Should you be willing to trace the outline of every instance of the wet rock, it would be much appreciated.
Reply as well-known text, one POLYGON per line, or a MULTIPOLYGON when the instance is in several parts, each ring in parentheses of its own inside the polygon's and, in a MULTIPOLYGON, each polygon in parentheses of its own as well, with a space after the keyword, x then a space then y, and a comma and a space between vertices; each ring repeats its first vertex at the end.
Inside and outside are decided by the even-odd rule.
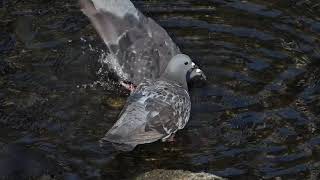
POLYGON ((121 109, 124 105, 126 101, 126 99, 121 97, 104 97, 102 101, 103 105, 104 105, 110 108, 115 109, 121 109))
POLYGON ((151 179, 156 180, 161 180, 165 179, 170 180, 179 180, 183 179, 194 180, 224 180, 224 178, 219 177, 212 174, 204 173, 194 173, 189 171, 177 170, 164 170, 158 169, 160 170, 155 170, 148 172, 145 173, 135 178, 135 180, 147 180, 151 179))

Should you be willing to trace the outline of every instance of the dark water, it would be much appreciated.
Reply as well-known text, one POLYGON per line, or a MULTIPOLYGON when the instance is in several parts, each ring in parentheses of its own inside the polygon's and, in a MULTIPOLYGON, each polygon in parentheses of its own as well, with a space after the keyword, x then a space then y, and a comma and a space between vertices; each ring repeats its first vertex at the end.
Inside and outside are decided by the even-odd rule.
POLYGON ((98 61, 100 53, 105 47, 87 20, 78 9, 76 1, 31 0, 27 1, 15 0, 0 0, 0 7, 0 174, 1 179, 18 179, 22 177, 35 178, 44 174, 51 175, 57 179, 126 179, 147 171, 160 168, 210 172, 232 179, 276 179, 320 179, 320 2, 316 0, 215 0, 135 1, 136 5, 146 14, 154 18, 168 31, 184 52, 190 55, 202 68, 209 78, 208 85, 202 88, 192 89, 193 110, 191 119, 186 128, 178 133, 174 144, 160 142, 141 146, 131 153, 117 153, 108 147, 101 149, 98 145, 98 141, 117 119, 122 103, 126 98, 126 93, 107 81, 102 73, 97 73, 102 65, 98 61))

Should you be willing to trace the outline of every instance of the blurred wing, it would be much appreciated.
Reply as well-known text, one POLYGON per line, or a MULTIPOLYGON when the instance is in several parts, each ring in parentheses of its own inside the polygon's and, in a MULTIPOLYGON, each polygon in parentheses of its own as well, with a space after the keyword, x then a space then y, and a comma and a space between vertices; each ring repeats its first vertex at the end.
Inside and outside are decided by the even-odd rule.
POLYGON ((136 92, 130 96, 127 104, 124 108, 119 119, 113 127, 109 131, 103 139, 104 140, 119 144, 139 144, 150 143, 167 137, 184 127, 188 120, 191 106, 189 97, 186 91, 181 88, 180 90, 181 94, 177 94, 173 97, 171 92, 165 92, 164 88, 154 89, 147 86, 139 86, 136 92))
MULTIPOLYGON (((97 31, 102 38, 119 65, 127 75, 128 79, 123 79, 138 84, 145 79, 154 79, 160 76, 171 58, 175 55, 180 53, 179 49, 172 40, 164 29, 151 19, 146 17, 136 9, 132 3, 128 0, 81 0, 80 2, 81 8, 85 15, 88 16, 97 31)), ((123 78, 120 75, 119 78, 123 78)))

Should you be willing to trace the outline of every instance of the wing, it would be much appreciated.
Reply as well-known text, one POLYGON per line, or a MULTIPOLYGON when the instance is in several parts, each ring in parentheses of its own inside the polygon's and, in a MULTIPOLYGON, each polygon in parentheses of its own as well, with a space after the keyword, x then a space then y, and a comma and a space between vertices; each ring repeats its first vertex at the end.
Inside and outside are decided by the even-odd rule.
POLYGON ((109 64, 110 68, 114 70, 116 75, 120 66, 125 74, 125 76, 118 74, 118 77, 122 80, 126 80, 138 84, 146 79, 154 79, 159 77, 162 72, 163 72, 169 61, 173 56, 180 53, 179 49, 172 40, 165 30, 153 20, 144 16, 141 12, 136 9, 132 3, 128 0, 81 0, 80 2, 82 10, 88 17, 110 50, 110 59, 116 59, 118 62, 109 64))
POLYGON ((140 85, 136 91, 129 97, 128 101, 121 114, 119 119, 113 127, 107 133, 103 140, 119 144, 130 144, 135 146, 138 144, 150 143, 167 137, 174 133, 179 129, 183 128, 188 121, 191 107, 190 100, 188 93, 180 86, 178 90, 173 88, 170 92, 171 87, 165 86, 159 82, 155 82, 150 86, 140 85))

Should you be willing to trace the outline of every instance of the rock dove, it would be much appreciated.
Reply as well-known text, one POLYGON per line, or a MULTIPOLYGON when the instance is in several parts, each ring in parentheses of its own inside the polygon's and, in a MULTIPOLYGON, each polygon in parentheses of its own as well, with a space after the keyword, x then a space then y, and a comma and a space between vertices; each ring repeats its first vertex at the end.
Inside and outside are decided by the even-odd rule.
POLYGON ((130 0, 80 0, 80 5, 83 12, 90 20, 101 37, 104 41, 108 48, 109 52, 107 57, 109 62, 109 67, 114 74, 116 74, 121 84, 126 85, 122 82, 129 82, 137 85, 146 79, 157 79, 164 71, 172 57, 181 53, 179 49, 172 40, 166 31, 153 20, 150 18, 146 17, 139 11, 138 11, 130 0))
POLYGON ((139 84, 137 88, 130 95, 122 111, 118 120, 101 141, 101 143, 107 141, 112 143, 116 149, 124 151, 130 151, 140 144, 151 143, 161 139, 165 141, 171 136, 175 134, 179 129, 183 129, 189 120, 191 105, 190 99, 188 91, 187 81, 195 77, 201 76, 205 79, 203 72, 195 65, 187 55, 179 54, 172 58, 162 75, 158 79, 152 80, 146 80, 139 84))

